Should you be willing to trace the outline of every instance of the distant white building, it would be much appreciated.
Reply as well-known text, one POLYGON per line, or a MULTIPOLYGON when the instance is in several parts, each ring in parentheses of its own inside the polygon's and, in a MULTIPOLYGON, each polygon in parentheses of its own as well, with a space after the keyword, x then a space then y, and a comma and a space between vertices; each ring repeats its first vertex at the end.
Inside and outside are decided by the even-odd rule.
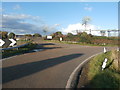
POLYGON ((52 36, 47 36, 48 41, 49 40, 52 40, 52 36))

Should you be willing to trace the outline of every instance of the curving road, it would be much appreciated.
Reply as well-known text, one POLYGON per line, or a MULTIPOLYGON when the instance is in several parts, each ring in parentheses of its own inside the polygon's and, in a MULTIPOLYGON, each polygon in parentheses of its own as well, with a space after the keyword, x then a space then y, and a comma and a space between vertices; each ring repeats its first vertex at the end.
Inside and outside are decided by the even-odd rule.
MULTIPOLYGON (((43 46, 44 50, 39 52, 33 52, 21 55, 16 56, 11 58, 6 59, 2 61, 2 65, 3 74, 2 72, 3 78, 3 88, 65 88, 68 79, 71 74, 76 67, 87 58, 93 55, 102 51, 103 51, 103 47, 99 47, 95 46, 94 47, 90 46, 84 46, 68 44, 47 43, 46 43, 42 42, 44 43, 37 48, 43 46)), ((106 48, 108 49, 112 49, 114 48, 108 47, 106 48)))

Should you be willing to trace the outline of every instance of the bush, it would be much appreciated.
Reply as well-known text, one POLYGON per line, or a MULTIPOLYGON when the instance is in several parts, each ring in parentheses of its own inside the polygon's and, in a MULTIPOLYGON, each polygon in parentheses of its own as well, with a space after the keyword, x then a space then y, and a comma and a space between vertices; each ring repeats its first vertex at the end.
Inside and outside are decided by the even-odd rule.
POLYGON ((15 34, 11 32, 8 37, 14 39, 15 38, 15 34))
POLYGON ((41 37, 43 36, 38 33, 36 33, 32 36, 35 37, 41 37))

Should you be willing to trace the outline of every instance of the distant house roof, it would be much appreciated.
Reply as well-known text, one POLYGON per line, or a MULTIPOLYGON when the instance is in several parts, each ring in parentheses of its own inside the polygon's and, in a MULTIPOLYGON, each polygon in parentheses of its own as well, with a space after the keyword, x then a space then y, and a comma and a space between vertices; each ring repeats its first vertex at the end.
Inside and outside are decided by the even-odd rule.
POLYGON ((16 35, 16 38, 20 38, 25 37, 24 35, 16 35))

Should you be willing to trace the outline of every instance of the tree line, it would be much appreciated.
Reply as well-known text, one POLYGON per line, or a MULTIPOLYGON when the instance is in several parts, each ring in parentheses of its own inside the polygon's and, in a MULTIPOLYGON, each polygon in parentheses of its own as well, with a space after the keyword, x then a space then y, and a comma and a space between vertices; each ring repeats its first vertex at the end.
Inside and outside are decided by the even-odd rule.
MULTIPOLYGON (((7 31, 0 31, 0 38, 4 39, 11 38, 15 39, 16 38, 16 34, 12 32, 8 33, 7 31)), ((38 33, 34 33, 36 34, 31 35, 33 34, 26 34, 22 36, 33 37, 42 37, 42 35, 38 33)))
POLYGON ((93 44, 100 45, 107 44, 118 45, 118 42, 119 38, 117 37, 113 37, 99 36, 95 36, 91 34, 87 34, 86 32, 79 32, 75 35, 74 35, 71 33, 67 33, 67 35, 63 35, 62 32, 58 31, 59 32, 56 32, 50 35, 53 37, 53 40, 59 40, 61 36, 63 39, 63 41, 74 41, 87 44, 93 44))
MULTIPOLYGON (((118 42, 119 38, 117 37, 113 37, 99 36, 95 36, 91 34, 87 34, 86 32, 79 32, 75 35, 71 34, 73 33, 68 33, 65 35, 61 34, 63 33, 59 31, 56 32, 51 34, 51 35, 54 41, 55 40, 60 40, 60 37, 64 38, 63 39, 63 41, 74 41, 87 44, 94 44, 101 45, 105 43, 106 44, 118 45, 118 42)), ((12 32, 10 33, 9 33, 5 31, 0 31, 0 37, 3 39, 10 38, 14 38, 12 39, 16 38, 16 34, 12 32)), ((26 34, 23 36, 30 37, 42 37, 42 35, 38 33, 34 33, 36 34, 31 35, 33 34, 26 34)), ((45 38, 44 36, 43 38, 45 38)))

